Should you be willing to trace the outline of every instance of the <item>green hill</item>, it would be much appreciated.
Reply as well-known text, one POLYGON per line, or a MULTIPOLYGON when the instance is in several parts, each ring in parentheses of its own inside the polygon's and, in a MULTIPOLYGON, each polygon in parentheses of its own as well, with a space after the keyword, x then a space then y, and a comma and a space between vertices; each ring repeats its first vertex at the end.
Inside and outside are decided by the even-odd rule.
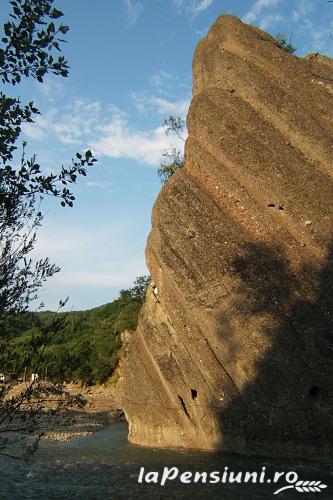
POLYGON ((118 362, 121 345, 120 335, 122 331, 135 329, 139 312, 144 299, 149 277, 138 277, 133 288, 121 291, 119 298, 110 303, 90 310, 65 313, 46 312, 34 313, 26 313, 15 317, 7 324, 2 326, 1 371, 23 375, 23 373, 36 373, 55 381, 81 381, 87 384, 99 383, 104 381, 111 376, 118 362))

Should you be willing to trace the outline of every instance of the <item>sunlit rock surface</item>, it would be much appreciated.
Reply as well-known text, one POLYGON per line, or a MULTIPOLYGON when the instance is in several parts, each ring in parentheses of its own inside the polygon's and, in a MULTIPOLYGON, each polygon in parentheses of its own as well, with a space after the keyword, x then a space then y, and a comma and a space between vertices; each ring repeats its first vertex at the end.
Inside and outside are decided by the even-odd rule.
POLYGON ((333 61, 316 55, 301 59, 280 50, 269 35, 230 16, 221 16, 197 47, 193 64, 193 97, 187 120, 189 135, 186 145, 186 167, 165 184, 153 208, 152 227, 146 250, 147 263, 158 290, 157 299, 151 287, 140 316, 138 330, 130 339, 123 377, 123 407, 129 422, 129 438, 132 443, 150 446, 232 450, 238 453, 325 458, 332 453, 333 419, 333 244, 333 61))

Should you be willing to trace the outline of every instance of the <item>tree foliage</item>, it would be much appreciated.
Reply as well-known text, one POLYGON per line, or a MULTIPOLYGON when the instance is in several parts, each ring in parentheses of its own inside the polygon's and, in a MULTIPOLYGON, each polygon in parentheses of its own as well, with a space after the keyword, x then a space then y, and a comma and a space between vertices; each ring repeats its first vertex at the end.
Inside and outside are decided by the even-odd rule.
POLYGON ((181 140, 185 141, 184 137, 182 135, 186 127, 185 122, 181 117, 173 115, 169 115, 167 119, 165 119, 162 125, 165 129, 167 135, 170 133, 175 133, 181 140))
MULTIPOLYGON (((35 154, 27 159, 25 145, 20 139, 23 124, 32 123, 39 111, 32 101, 23 104, 19 98, 8 95, 8 88, 19 85, 23 78, 32 78, 42 82, 48 73, 64 77, 68 76, 68 64, 61 52, 61 43, 69 28, 58 21, 64 14, 53 6, 53 0, 11 0, 9 19, 3 26, 3 31, 0 35, 0 80, 3 87, 0 91, 0 337, 0 360, 1 370, 19 373, 25 372, 27 368, 34 372, 38 371, 44 359, 46 347, 50 341, 50 335, 63 329, 65 317, 56 315, 48 323, 35 325, 35 316, 25 312, 33 300, 37 298, 42 284, 60 269, 46 258, 34 261, 31 256, 42 220, 41 203, 44 196, 50 196, 59 199, 62 206, 73 206, 74 197, 69 188, 96 160, 89 150, 82 154, 77 153, 68 166, 62 166, 56 173, 44 174, 35 154), (28 342, 15 342, 16 336, 28 324, 32 329, 28 342), (22 148, 21 159, 18 155, 18 147, 22 148)), ((36 431, 38 422, 43 421, 43 405, 45 393, 57 389, 53 384, 47 388, 35 381, 26 385, 22 392, 15 393, 15 384, 0 385, 0 454, 14 456, 12 450, 17 444, 27 451, 35 451, 39 437, 30 444, 26 437, 32 429, 36 431)))
MULTIPOLYGON (((68 186, 75 183, 80 175, 85 176, 87 167, 93 165, 96 160, 89 150, 82 154, 77 153, 69 166, 62 166, 57 173, 44 174, 36 156, 27 159, 25 152, 25 142, 22 146, 22 155, 18 162, 16 158, 23 123, 32 123, 39 112, 32 101, 22 105, 20 99, 11 97, 0 91, 0 321, 10 314, 27 309, 32 300, 38 298, 38 290, 47 279, 59 271, 58 267, 50 263, 47 257, 34 262, 30 256, 36 241, 37 231, 41 224, 43 217, 40 206, 42 198, 47 195, 60 199, 61 205, 72 207, 75 198, 68 186)), ((66 34, 69 28, 57 20, 63 16, 62 12, 53 7, 53 0, 12 0, 10 18, 4 25, 0 46, 0 77, 5 89, 9 85, 18 85, 23 78, 33 77, 41 83, 48 72, 65 78, 68 74, 68 64, 63 55, 55 54, 61 51, 62 36, 66 34)))
MULTIPOLYGON (((170 177, 184 166, 185 162, 185 157, 183 153, 179 150, 175 148, 171 149, 163 153, 163 159, 158 169, 157 173, 162 185, 164 185, 170 177)), ((173 115, 169 115, 168 119, 165 119, 162 125, 165 129, 166 134, 173 133, 177 135, 182 141, 185 141, 183 134, 186 128, 184 120, 179 117, 173 115)))
POLYGON ((2 370, 23 376, 24 372, 29 375, 36 372, 54 382, 58 382, 75 380, 88 384, 103 382, 112 374, 117 365, 121 347, 121 333, 125 330, 136 330, 138 315, 145 298, 150 276, 140 276, 135 281, 133 287, 121 291, 118 299, 110 303, 88 311, 61 313, 44 312, 36 313, 26 313, 16 316, 16 325, 10 338, 3 339, 2 346, 2 370))
POLYGON ((64 40, 58 36, 65 35, 69 29, 65 24, 56 25, 56 20, 63 16, 62 12, 53 7, 53 0, 11 0, 10 4, 12 8, 10 19, 3 26, 4 35, 1 39, 2 45, 0 49, 0 77, 3 83, 10 83, 14 85, 21 81, 22 76, 27 77, 31 76, 41 82, 46 74, 50 72, 64 77, 68 76, 68 64, 63 55, 54 56, 54 49, 61 52, 60 45, 64 40))
POLYGON ((138 301, 139 303, 143 303, 151 277, 150 275, 144 275, 136 278, 134 282, 134 286, 128 289, 124 289, 120 291, 120 299, 126 301, 138 301))
POLYGON ((163 153, 163 159, 158 170, 158 176, 163 186, 170 177, 184 166, 185 159, 183 153, 176 149, 177 148, 172 148, 172 149, 163 153))

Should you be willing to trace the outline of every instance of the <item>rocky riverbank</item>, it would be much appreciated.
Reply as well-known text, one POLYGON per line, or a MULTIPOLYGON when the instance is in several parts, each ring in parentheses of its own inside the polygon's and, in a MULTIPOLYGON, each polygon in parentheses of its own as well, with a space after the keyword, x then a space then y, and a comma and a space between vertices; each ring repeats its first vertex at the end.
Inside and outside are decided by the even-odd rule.
POLYGON ((3 417, 3 422, 0 428, 0 435, 23 433, 39 439, 51 441, 68 441, 74 438, 91 434, 109 425, 110 423, 124 419, 123 413, 118 402, 116 384, 108 384, 85 387, 77 383, 55 385, 49 382, 39 381, 31 385, 23 383, 13 385, 8 392, 6 399, 8 403, 8 407, 3 417), (19 410, 12 413, 10 405, 14 405, 21 397, 22 401, 19 406, 19 410))
POLYGON ((55 421, 47 423, 48 412, 46 412, 46 423, 42 438, 43 440, 60 441, 68 441, 71 439, 88 435, 98 431, 114 422, 119 421, 124 419, 123 411, 119 408, 117 393, 114 386, 102 385, 98 385, 85 388, 78 384, 64 384, 64 390, 73 402, 70 408, 58 410, 55 414, 55 421))

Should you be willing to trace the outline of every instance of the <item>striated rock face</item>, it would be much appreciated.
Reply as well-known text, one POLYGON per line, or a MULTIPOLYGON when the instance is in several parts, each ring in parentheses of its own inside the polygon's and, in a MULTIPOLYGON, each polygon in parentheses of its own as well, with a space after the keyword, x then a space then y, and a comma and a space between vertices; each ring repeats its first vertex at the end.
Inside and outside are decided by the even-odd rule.
POLYGON ((129 438, 132 443, 150 446, 232 450, 239 453, 294 456, 327 457, 333 449, 333 169, 333 61, 316 55, 303 59, 294 57, 277 48, 269 35, 230 16, 221 16, 197 47, 193 65, 193 97, 188 117, 189 137, 186 144, 186 167, 166 183, 155 203, 146 254, 148 265, 158 290, 158 300, 150 288, 140 316, 138 329, 129 343, 123 382, 123 407, 129 422, 129 438))

